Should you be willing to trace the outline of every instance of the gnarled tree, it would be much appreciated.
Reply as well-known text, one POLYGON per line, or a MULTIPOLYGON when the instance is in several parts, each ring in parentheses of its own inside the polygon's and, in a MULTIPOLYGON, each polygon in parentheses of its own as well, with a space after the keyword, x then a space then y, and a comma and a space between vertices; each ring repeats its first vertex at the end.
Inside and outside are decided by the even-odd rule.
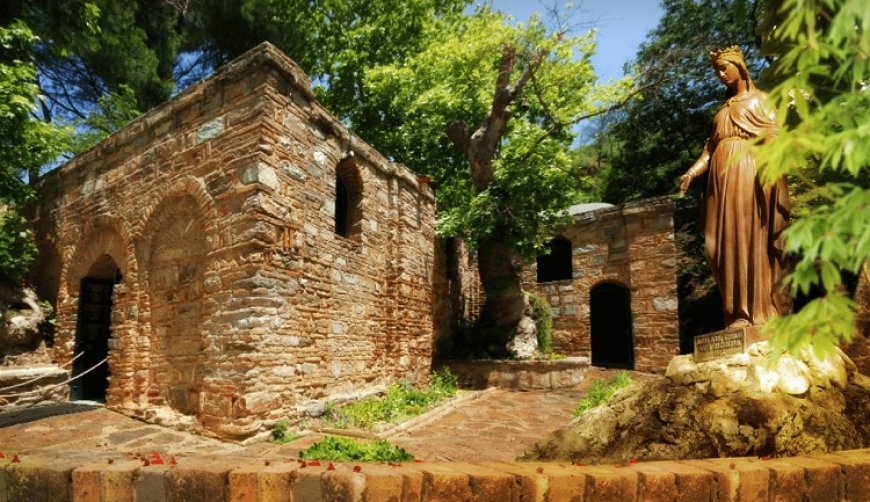
POLYGON ((535 256, 563 218, 565 209, 576 200, 579 177, 570 156, 574 124, 606 103, 625 96, 629 82, 606 88, 595 86, 595 76, 589 59, 594 50, 594 34, 571 36, 565 30, 549 31, 537 17, 524 24, 511 25, 502 15, 483 8, 474 15, 452 18, 431 30, 431 41, 422 52, 400 65, 380 66, 366 73, 366 89, 396 126, 364 133, 366 138, 382 150, 409 164, 416 171, 434 177, 439 201, 439 230, 442 235, 459 235, 478 249, 479 274, 487 298, 481 315, 482 337, 476 344, 491 355, 528 355, 534 348, 534 324, 529 317, 519 275, 523 262, 535 256), (517 343, 518 335, 529 343, 517 343))

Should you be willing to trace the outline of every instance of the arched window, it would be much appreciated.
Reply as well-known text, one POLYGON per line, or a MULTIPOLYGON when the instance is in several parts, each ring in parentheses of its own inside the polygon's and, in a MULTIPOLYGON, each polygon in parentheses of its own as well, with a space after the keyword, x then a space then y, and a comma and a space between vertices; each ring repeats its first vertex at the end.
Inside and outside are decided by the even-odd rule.
POLYGON ((548 243, 549 252, 538 256, 537 261, 537 282, 546 282, 573 279, 572 256, 572 246, 571 241, 563 237, 556 237, 548 243))
POLYGON ((334 216, 335 222, 335 233, 347 238, 358 240, 361 232, 362 212, 362 181, 356 166, 349 160, 344 160, 336 167, 335 210, 334 216))

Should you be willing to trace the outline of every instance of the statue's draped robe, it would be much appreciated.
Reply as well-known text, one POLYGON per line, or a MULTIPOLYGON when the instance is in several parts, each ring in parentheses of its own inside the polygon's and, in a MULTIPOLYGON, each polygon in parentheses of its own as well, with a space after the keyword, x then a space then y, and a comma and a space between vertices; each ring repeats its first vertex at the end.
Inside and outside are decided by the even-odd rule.
POLYGON ((705 200, 704 224, 706 243, 706 255, 723 298, 726 326, 744 319, 753 325, 758 325, 783 312, 782 297, 780 290, 784 266, 784 255, 782 235, 790 214, 790 203, 785 180, 781 179, 771 185, 763 186, 758 178, 754 159, 748 153, 751 138, 776 134, 775 116, 765 106, 765 94, 756 90, 752 90, 727 100, 719 109, 714 118, 712 130, 705 147, 710 154, 705 200))

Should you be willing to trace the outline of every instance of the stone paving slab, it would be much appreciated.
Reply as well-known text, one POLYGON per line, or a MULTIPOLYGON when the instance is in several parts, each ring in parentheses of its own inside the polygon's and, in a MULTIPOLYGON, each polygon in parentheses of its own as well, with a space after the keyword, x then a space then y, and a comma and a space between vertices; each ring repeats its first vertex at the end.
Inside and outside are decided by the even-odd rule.
MULTIPOLYGON (((432 421, 426 421, 390 437, 390 441, 407 449, 418 459, 427 461, 510 462, 523 453, 524 449, 553 430, 567 424, 578 401, 585 393, 594 378, 610 378, 617 370, 590 368, 589 377, 582 383, 572 388, 556 390, 513 391, 498 389, 489 390, 478 398, 461 403, 432 421)), ((283 446, 266 442, 244 445, 221 441, 142 422, 103 408, 69 415, 48 417, 31 422, 0 428, 0 451, 60 457, 74 457, 82 459, 129 459, 155 451, 165 456, 188 457, 221 455, 235 457, 272 459, 293 458, 324 435, 311 433, 283 446)), ((635 373, 635 378, 647 378, 652 375, 635 373)))

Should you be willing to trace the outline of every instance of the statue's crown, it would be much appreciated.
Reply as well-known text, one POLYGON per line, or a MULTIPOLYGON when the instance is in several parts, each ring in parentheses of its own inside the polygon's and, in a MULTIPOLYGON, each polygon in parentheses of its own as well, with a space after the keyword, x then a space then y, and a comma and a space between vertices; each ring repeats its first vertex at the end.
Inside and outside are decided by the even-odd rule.
POLYGON ((735 45, 714 51, 710 51, 708 54, 711 63, 715 63, 716 59, 730 59, 729 56, 734 57, 734 56, 738 57, 742 60, 745 60, 743 53, 739 46, 735 45))

